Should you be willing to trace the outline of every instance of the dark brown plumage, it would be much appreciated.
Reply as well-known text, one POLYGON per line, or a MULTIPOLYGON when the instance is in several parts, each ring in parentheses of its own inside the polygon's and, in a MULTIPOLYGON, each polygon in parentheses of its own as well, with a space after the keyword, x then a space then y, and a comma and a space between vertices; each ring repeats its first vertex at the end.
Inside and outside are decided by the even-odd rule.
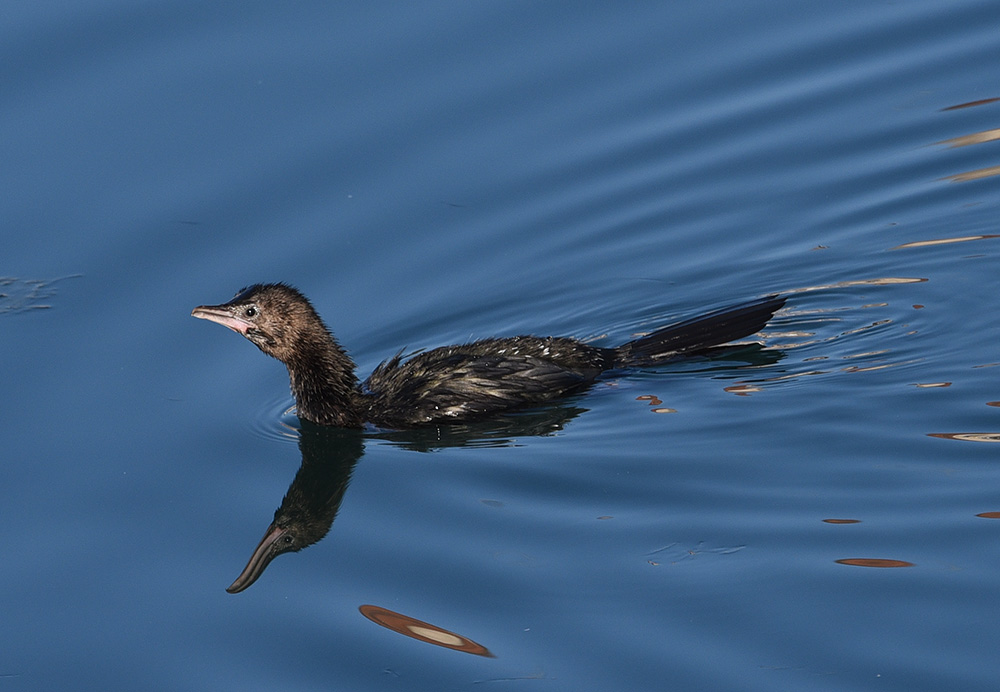
POLYGON ((593 346, 572 338, 523 336, 489 339, 425 351, 404 360, 401 353, 379 365, 364 383, 359 383, 352 360, 331 334, 309 301, 297 290, 285 284, 258 284, 242 290, 234 299, 221 305, 196 307, 191 315, 214 321, 236 331, 287 366, 299 417, 320 425, 360 428, 366 423, 394 429, 469 420, 508 410, 533 405, 586 388, 604 371, 659 364, 754 334, 784 305, 785 297, 770 296, 676 323, 612 349, 593 346))

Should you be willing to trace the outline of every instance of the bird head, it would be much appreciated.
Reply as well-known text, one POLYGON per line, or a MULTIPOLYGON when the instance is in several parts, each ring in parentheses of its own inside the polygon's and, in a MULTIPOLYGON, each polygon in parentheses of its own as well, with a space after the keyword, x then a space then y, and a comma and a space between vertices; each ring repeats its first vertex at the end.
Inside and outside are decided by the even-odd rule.
POLYGON ((192 316, 218 323, 240 334, 256 345, 262 352, 286 363, 305 350, 308 344, 330 338, 329 332, 307 298, 296 289, 285 284, 258 284, 242 289, 231 301, 218 305, 205 305, 197 307, 191 312, 192 316))

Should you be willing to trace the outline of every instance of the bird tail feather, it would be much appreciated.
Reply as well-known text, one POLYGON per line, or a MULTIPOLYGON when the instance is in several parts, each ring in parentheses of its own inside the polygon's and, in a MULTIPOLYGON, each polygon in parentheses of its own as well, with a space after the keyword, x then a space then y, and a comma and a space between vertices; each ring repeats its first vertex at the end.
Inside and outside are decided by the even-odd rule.
POLYGON ((649 365, 680 355, 692 355, 707 349, 749 336, 761 330, 776 312, 785 304, 786 297, 771 295, 757 300, 721 309, 667 326, 647 335, 626 343, 616 349, 616 367, 649 365))

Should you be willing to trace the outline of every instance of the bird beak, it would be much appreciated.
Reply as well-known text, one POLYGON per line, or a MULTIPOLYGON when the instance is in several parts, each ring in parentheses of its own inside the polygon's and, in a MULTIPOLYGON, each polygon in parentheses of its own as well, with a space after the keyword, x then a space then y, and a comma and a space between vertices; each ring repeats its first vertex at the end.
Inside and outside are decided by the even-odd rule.
POLYGON ((216 306, 200 306, 195 308, 191 314, 194 318, 204 319, 218 323, 240 334, 245 336, 251 324, 236 317, 234 317, 230 310, 224 305, 216 306))
POLYGON ((242 572, 226 591, 233 594, 241 592, 253 584, 261 575, 272 560, 278 555, 289 550, 289 548, 283 548, 279 543, 286 534, 288 530, 272 523, 242 572))

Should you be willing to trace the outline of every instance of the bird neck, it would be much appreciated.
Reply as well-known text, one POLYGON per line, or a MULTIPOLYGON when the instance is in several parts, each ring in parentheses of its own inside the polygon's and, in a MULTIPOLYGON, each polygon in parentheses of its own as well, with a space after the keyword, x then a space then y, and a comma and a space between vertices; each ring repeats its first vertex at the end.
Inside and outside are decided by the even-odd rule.
POLYGON ((330 334, 326 333, 323 337, 301 344, 294 355, 286 362, 292 391, 295 398, 298 417, 320 425, 353 428, 362 427, 364 422, 359 411, 359 392, 354 363, 343 349, 330 334))

